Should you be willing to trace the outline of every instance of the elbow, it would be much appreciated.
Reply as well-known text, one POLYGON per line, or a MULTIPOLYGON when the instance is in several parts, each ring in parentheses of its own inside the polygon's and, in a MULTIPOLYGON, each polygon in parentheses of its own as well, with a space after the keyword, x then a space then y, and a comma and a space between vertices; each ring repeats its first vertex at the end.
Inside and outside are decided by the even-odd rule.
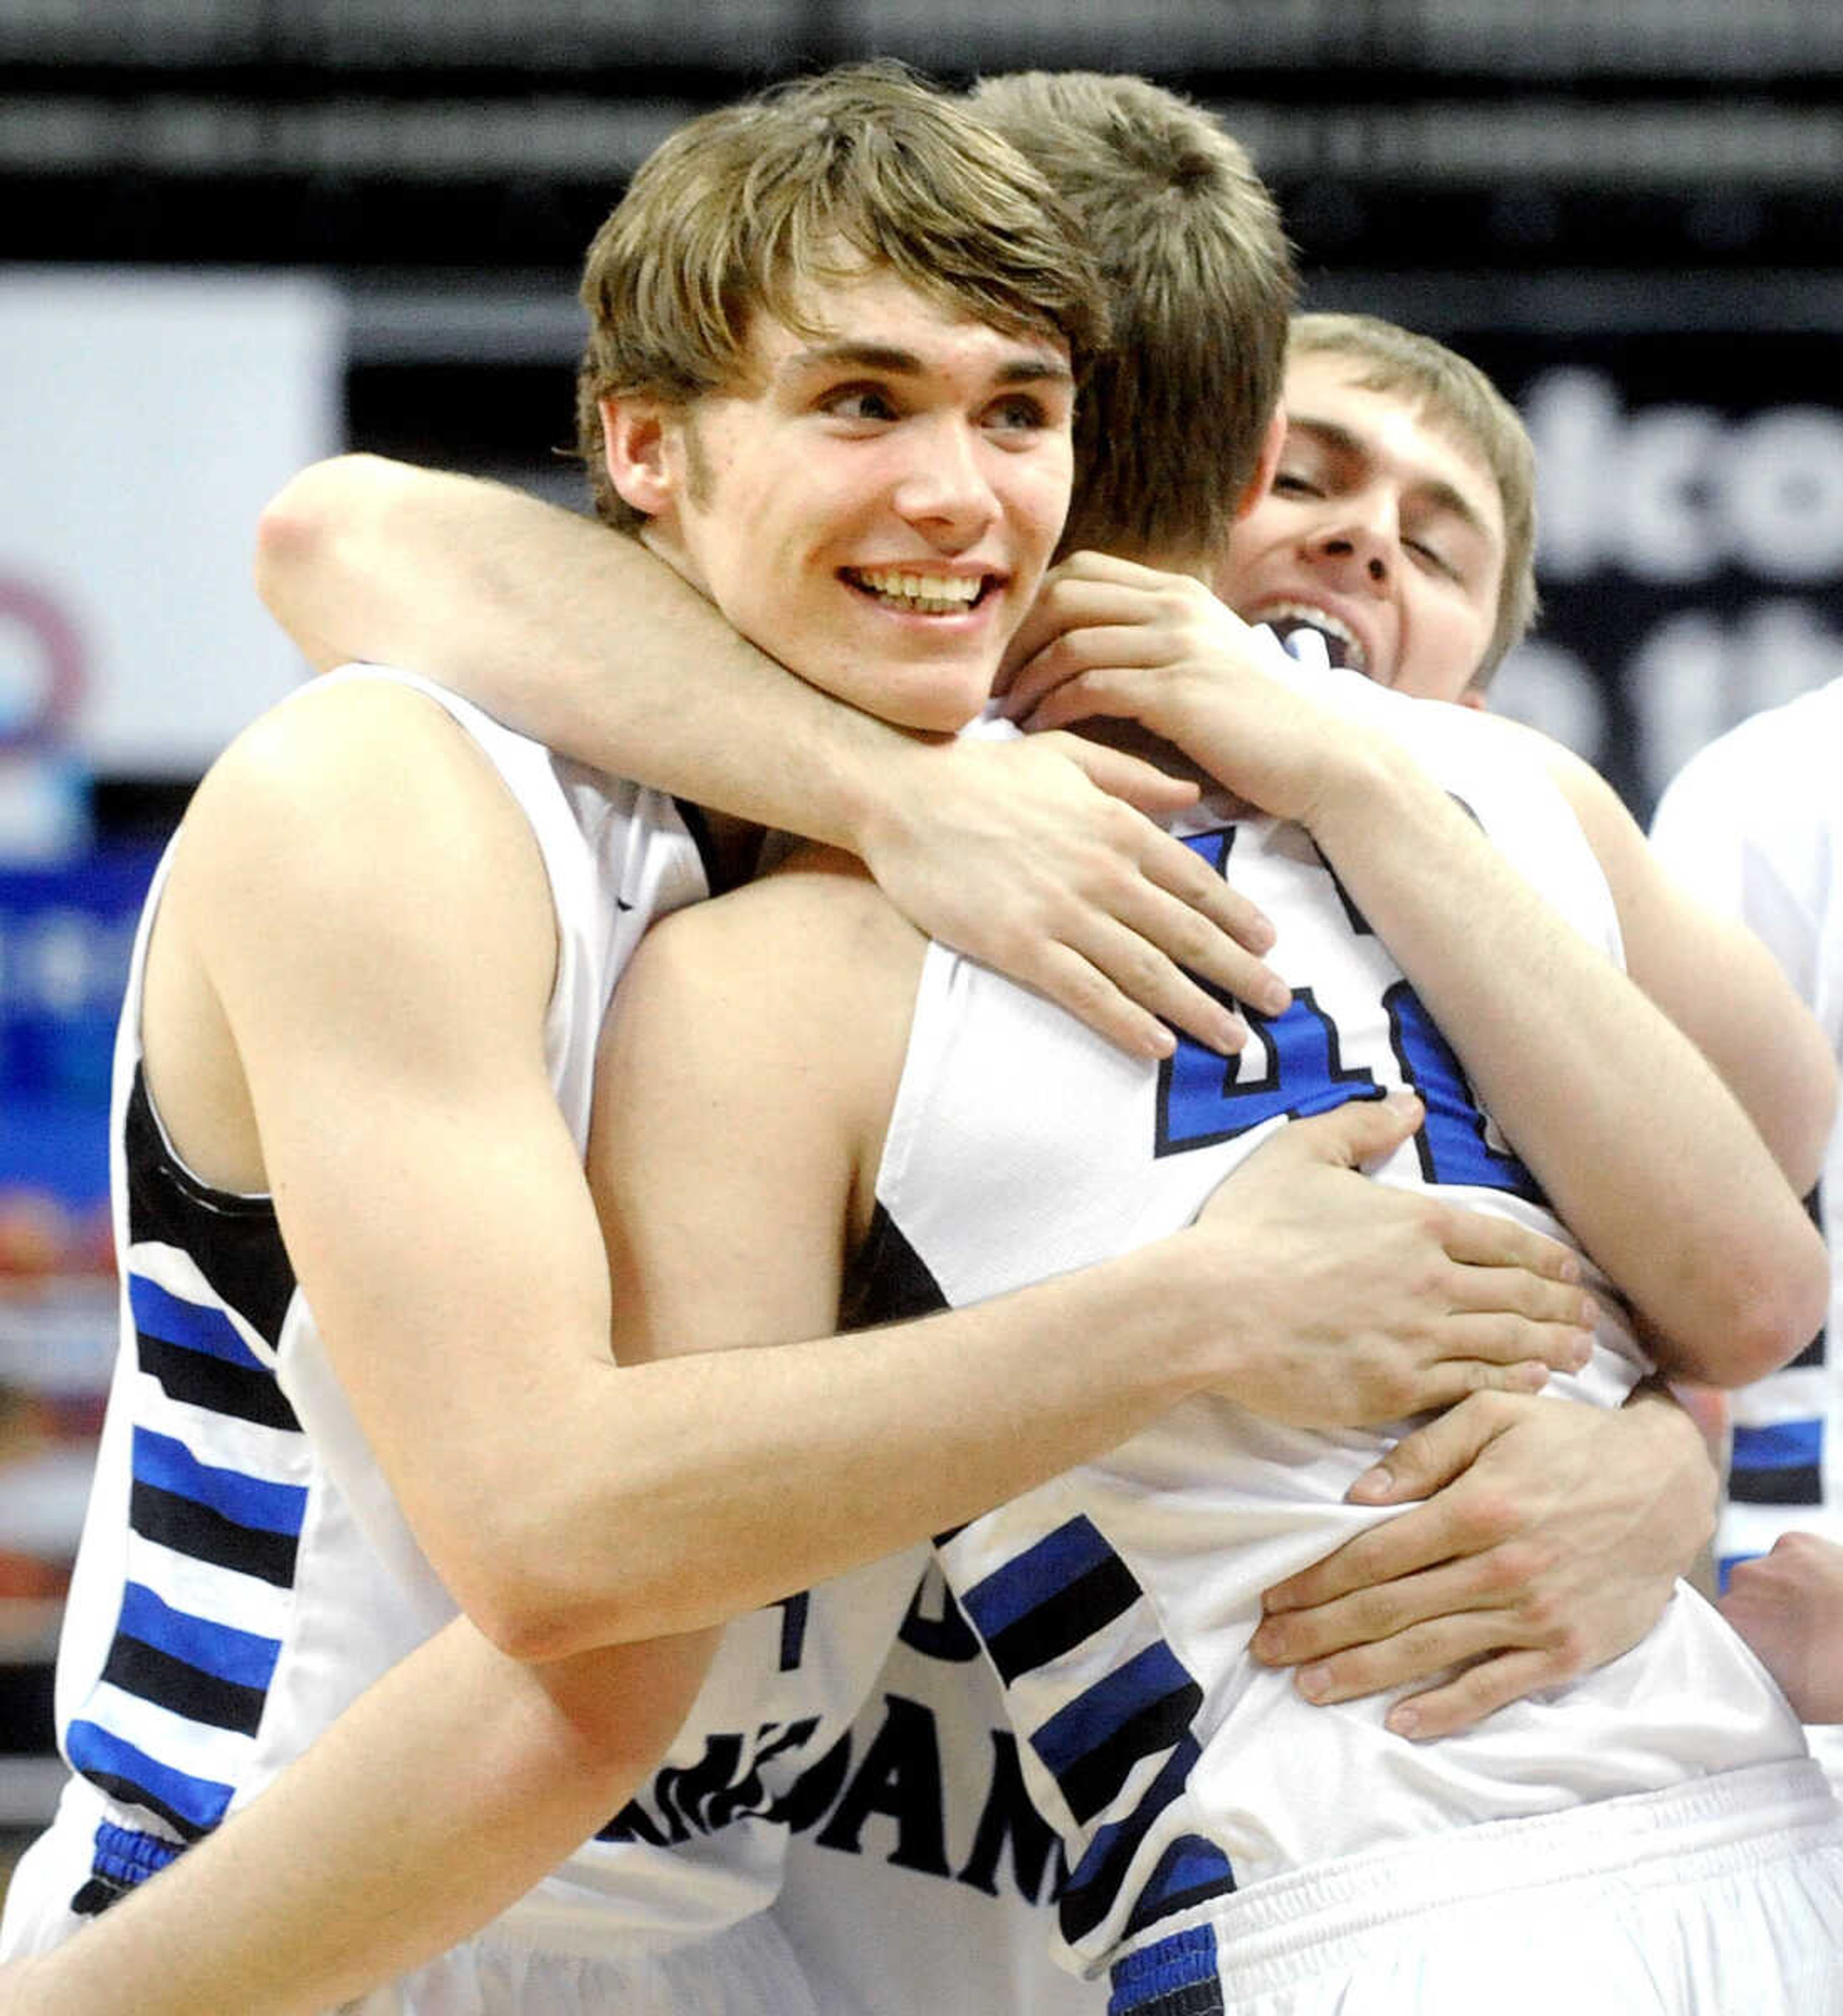
POLYGON ((1727 1283, 1722 1330, 1696 1375, 1714 1384, 1732 1388, 1746 1385, 1782 1367, 1808 1347, 1825 1325, 1830 1288, 1830 1270, 1823 1244, 1813 1231, 1784 1253, 1776 1264, 1751 1273, 1737 1267, 1727 1283))
POLYGON ((378 510, 387 500, 396 473, 395 465, 376 455, 351 452, 311 464, 296 475, 265 505, 257 520, 253 565, 255 587, 270 613, 286 626, 301 601, 301 584, 325 567, 337 535, 347 531, 362 512, 378 510))
POLYGON ((627 1550, 583 1550, 568 1536, 583 1529, 580 1519, 550 1523, 535 1517, 521 1521, 504 1521, 491 1543, 470 1546, 463 1560, 451 1561, 443 1572, 450 1592, 476 1629, 507 1658, 524 1664, 545 1664, 601 1646, 657 1636, 671 1625, 662 1621, 660 1593, 636 1583, 627 1550))
POLYGON ((605 1630, 598 1633, 584 1603, 554 1586, 554 1578, 518 1572, 507 1564, 477 1564, 455 1593, 470 1623, 505 1657, 522 1664, 542 1665, 585 1650, 612 1635, 605 1630))

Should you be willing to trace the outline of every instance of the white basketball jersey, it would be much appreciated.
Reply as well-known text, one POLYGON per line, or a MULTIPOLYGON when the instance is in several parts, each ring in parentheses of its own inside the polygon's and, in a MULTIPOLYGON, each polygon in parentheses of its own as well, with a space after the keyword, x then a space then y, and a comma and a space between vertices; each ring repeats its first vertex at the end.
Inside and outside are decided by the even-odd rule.
MULTIPOLYGON (((1096 1968, 1233 1889, 1391 1841, 1676 1784, 1708 1772, 1803 1755, 1798 1726, 1749 1654, 1686 1589, 1641 1647, 1569 1690, 1506 1710, 1471 1733, 1416 1747, 1383 1728, 1387 1699, 1316 1708, 1247 1654, 1262 1591, 1386 1514, 1347 1506, 1344 1493, 1402 1431, 1326 1435, 1276 1427, 1223 1401, 1195 1400, 1115 1452, 962 1528, 940 1548, 947 1575, 1003 1683, 1026 1780, 1067 1855, 1060 1924, 1074 1964, 1096 1968)), ((1187 1042, 1163 1065, 1129 1060, 1039 999, 938 946, 929 953, 878 1186, 879 1220, 864 1265, 887 1289, 879 1314, 968 1303, 1141 1244, 1186 1224, 1225 1175, 1285 1121, 1407 1085, 1426 1103, 1427 1125, 1377 1174, 1565 1237, 1531 1176, 1486 1114, 1416 995, 1301 828, 1222 815, 1193 818, 1188 842, 1276 922, 1275 962, 1295 997, 1281 1017, 1251 1017, 1254 1042, 1229 1061, 1187 1042)), ((1453 791, 1524 875, 1591 941, 1618 956, 1611 896, 1568 807, 1546 778, 1467 711, 1405 700, 1347 675, 1298 675, 1314 693, 1384 723, 1453 791)), ((1627 1326, 1609 1312, 1589 1366, 1550 1389, 1575 1400, 1616 1406, 1647 1367, 1627 1326)))
MULTIPOLYGON (((123 1278, 121 1342, 60 1650, 56 1697, 60 1747, 70 1767, 106 1802, 77 1909, 97 1910, 253 1797, 370 1682, 455 1615, 454 1607, 415 1540, 352 1417, 283 1246, 271 1201, 217 1192, 186 1169, 167 1141, 143 1081, 139 1024, 146 945, 167 872, 164 862, 150 895, 134 955, 116 1056, 112 1147, 114 1227, 123 1278)), ((552 1086, 578 1148, 585 1146, 598 1033, 614 984, 650 920, 708 891, 697 846, 671 800, 588 772, 504 729, 461 700, 411 675, 355 667, 333 679, 384 679, 421 691, 457 721, 491 760, 537 837, 556 907, 558 954, 545 1039, 552 1086)))
MULTIPOLYGON (((1704 902, 1745 923, 1766 943, 1822 1027, 1834 1054, 1843 1060, 1843 679, 1755 716, 1699 751, 1666 790, 1655 814, 1652 841, 1668 867, 1704 902)), ((1819 1223, 1833 1259, 1833 1291, 1825 1332, 1787 1367, 1730 1395, 1733 1434, 1729 1488, 1715 1543, 1722 1582, 1737 1562, 1769 1551, 1781 1532, 1805 1530, 1843 1544, 1843 1122, 1827 1144, 1818 1194, 1819 1223)), ((1811 1730, 1812 1747, 1843 1789, 1843 1730, 1811 1730)))

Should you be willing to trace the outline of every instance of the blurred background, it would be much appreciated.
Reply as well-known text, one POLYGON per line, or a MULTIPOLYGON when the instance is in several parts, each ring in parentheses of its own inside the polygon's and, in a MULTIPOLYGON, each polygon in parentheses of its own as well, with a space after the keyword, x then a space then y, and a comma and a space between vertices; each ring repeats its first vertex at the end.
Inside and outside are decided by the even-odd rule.
POLYGON ((783 74, 871 53, 905 59, 949 81, 1028 66, 1140 71, 1219 110, 1280 195, 1316 308, 1365 308, 1443 337, 1493 373, 1529 419, 1542 466, 1543 625, 1499 677, 1498 704, 1554 733, 1607 770, 1640 817, 1686 755, 1729 724, 1843 670, 1843 9, 1827 0, 0 0, 0 1828, 34 1823, 50 1800, 49 1661, 114 1337, 103 1130, 111 1025, 135 911, 157 848, 214 750, 299 676, 247 586, 251 527, 261 503, 303 462, 347 445, 491 474, 574 504, 580 480, 568 460, 578 260, 632 166, 682 118, 783 74))

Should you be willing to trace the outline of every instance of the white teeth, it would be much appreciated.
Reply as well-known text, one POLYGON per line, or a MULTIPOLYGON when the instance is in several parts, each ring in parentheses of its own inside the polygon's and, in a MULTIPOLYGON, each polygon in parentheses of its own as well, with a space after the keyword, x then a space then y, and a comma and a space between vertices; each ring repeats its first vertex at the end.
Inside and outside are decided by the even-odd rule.
POLYGON ((861 585, 886 599, 899 601, 927 614, 954 613, 970 607, 977 599, 984 585, 984 576, 926 574, 894 569, 855 570, 851 578, 861 585))
POLYGON ((1305 626, 1319 632, 1332 647, 1330 654, 1334 663, 1366 675, 1369 671, 1368 653, 1360 639, 1344 621, 1316 605, 1304 603, 1287 602, 1269 605, 1261 611, 1259 619, 1283 635, 1289 629, 1305 626))

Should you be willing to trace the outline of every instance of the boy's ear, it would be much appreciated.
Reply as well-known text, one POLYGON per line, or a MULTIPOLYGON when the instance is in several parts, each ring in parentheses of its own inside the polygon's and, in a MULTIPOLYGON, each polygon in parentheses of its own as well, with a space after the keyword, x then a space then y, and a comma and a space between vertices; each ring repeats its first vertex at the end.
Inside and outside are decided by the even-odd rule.
POLYGON ((1235 515, 1237 520, 1245 516, 1265 498, 1272 484, 1284 443, 1287 423, 1283 405, 1276 408, 1267 426, 1256 468, 1237 501, 1235 515))
POLYGON ((604 463, 611 484, 625 502, 647 517, 658 517, 676 499, 673 459, 668 451, 671 424, 665 408, 655 398, 625 395, 606 397, 599 402, 604 434, 604 463))

